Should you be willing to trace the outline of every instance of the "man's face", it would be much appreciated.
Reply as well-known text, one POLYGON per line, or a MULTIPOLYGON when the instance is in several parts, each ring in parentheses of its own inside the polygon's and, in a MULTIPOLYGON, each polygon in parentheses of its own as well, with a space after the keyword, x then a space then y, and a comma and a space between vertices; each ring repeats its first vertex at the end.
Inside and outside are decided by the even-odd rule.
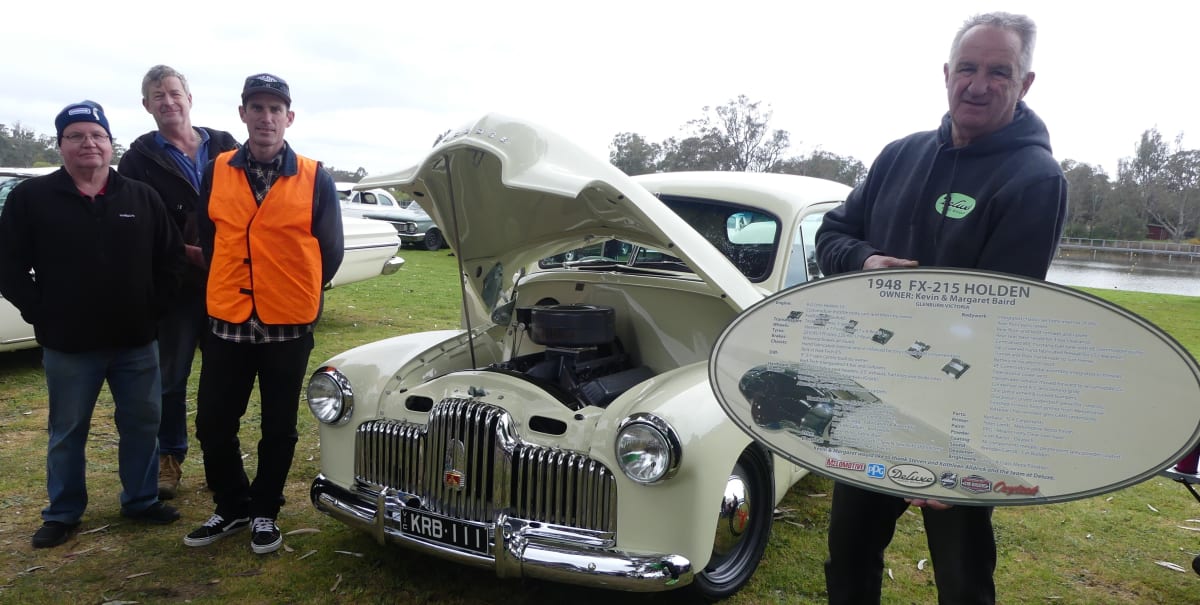
POLYGON ((996 131, 1012 121, 1017 102, 1026 94, 1035 77, 1032 72, 1021 76, 1019 68, 1020 40, 1015 32, 987 26, 975 26, 962 37, 958 48, 944 68, 951 117, 954 129, 954 138, 957 145, 964 144, 996 131))
POLYGON ((258 93, 249 97, 239 109, 241 119, 247 126, 250 144, 255 146, 266 147, 281 146, 283 141, 286 128, 290 126, 294 119, 294 114, 283 100, 274 95, 266 93, 258 93))
POLYGON ((147 97, 143 99, 143 106, 154 118, 159 129, 168 126, 187 122, 192 104, 192 96, 187 93, 178 77, 170 76, 150 85, 147 91, 147 97))
POLYGON ((79 122, 68 125, 63 132, 63 138, 59 148, 65 167, 71 172, 94 169, 108 166, 111 162, 113 151, 112 143, 103 127, 98 124, 89 122, 79 122), (75 137, 81 140, 74 141, 75 137))

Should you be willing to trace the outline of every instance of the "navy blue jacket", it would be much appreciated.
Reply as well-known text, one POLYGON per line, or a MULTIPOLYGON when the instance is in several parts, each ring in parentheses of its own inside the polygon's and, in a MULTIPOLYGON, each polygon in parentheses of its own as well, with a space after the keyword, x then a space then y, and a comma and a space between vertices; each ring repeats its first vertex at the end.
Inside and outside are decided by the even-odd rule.
POLYGON ((1052 157, 1048 132, 1042 120, 1021 101, 1012 122, 1000 130, 959 148, 952 146, 950 116, 946 113, 938 130, 917 133, 887 145, 872 166, 865 181, 853 190, 843 205, 827 213, 816 237, 819 266, 826 275, 860 270, 868 257, 877 254, 918 261, 920 266, 986 269, 1043 279, 1052 260, 1066 220, 1067 184, 1060 166, 1052 157), (941 212, 948 198, 948 212, 941 212))

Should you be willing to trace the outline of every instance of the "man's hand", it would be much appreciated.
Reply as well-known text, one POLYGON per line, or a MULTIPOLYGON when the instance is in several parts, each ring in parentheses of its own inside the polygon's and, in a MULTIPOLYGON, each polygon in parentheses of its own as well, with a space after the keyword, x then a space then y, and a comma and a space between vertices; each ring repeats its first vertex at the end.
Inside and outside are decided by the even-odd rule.
POLYGON ((875 255, 868 257, 864 263, 862 268, 866 270, 895 267, 905 267, 910 268, 918 266, 918 262, 914 260, 903 259, 881 255, 875 255))
POLYGON ((953 507, 953 505, 944 503, 938 500, 930 499, 924 499, 906 498, 905 501, 911 505, 920 508, 929 508, 933 510, 946 510, 953 507))

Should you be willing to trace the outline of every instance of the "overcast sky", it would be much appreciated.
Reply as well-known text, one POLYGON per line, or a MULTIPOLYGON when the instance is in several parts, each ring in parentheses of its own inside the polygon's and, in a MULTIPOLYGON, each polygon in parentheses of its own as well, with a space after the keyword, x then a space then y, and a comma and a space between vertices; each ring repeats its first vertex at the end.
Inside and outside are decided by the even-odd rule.
POLYGON ((1056 157, 1099 165, 1114 177, 1119 159, 1131 156, 1142 131, 1156 126, 1168 142, 1184 132, 1183 147, 1200 149, 1200 111, 1195 74, 1183 70, 1194 59, 1200 3, 1151 0, 1124 3, 1003 1, 763 1, 653 0, 559 1, 332 2, 93 2, 33 0, 7 3, 0 43, 0 124, 18 124, 53 135, 53 118, 64 105, 87 97, 105 106, 117 141, 126 145, 155 125, 140 103, 140 80, 150 66, 164 62, 187 75, 194 98, 193 124, 227 129, 244 141, 247 133, 237 114, 241 84, 246 75, 267 70, 289 81, 296 118, 286 137, 297 151, 341 169, 383 174, 419 161, 439 134, 493 111, 524 118, 557 130, 603 158, 617 132, 636 132, 655 142, 678 134, 686 122, 743 94, 773 111, 772 127, 789 131, 795 156, 820 148, 870 163, 886 143, 916 130, 934 129, 947 107, 942 69, 954 31, 969 14, 994 10, 1027 13, 1040 26, 1034 61, 1036 80, 1026 100, 1048 125, 1056 157))

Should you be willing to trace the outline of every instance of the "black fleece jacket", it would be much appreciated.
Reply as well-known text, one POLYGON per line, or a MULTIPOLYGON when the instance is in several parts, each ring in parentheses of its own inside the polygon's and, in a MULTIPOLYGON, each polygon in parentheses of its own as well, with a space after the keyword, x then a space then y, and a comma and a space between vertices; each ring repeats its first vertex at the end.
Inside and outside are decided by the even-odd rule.
POLYGON ((34 326, 36 338, 42 346, 71 353, 144 345, 156 339, 157 321, 177 289, 185 260, 183 244, 157 193, 142 183, 126 179, 110 168, 106 191, 92 200, 82 195, 65 169, 21 182, 11 191, 0 217, 0 293, 19 309, 23 318, 34 326))
MULTIPOLYGON (((137 138, 119 162, 118 171, 125 177, 146 183, 158 192, 172 219, 182 234, 184 243, 190 245, 198 245, 198 233, 196 223, 196 210, 199 205, 199 193, 166 150, 160 147, 155 140, 156 131, 151 131, 137 138)), ((185 273, 182 296, 203 296, 207 269, 189 264, 185 273)), ((238 147, 238 142, 229 132, 201 127, 209 136, 209 161, 220 153, 238 147)))
POLYGON ((944 116, 939 130, 917 133, 887 145, 872 166, 865 181, 853 190, 843 205, 827 213, 816 237, 819 266, 825 274, 833 274, 860 270, 868 257, 877 254, 918 261, 921 266, 986 269, 1043 279, 1052 260, 1066 219, 1067 184, 1060 166, 1053 158, 1046 126, 1023 101, 1018 103, 1014 120, 1000 130, 959 148, 952 147, 950 114, 944 116), (950 201, 948 212, 941 212, 948 196, 950 201))

